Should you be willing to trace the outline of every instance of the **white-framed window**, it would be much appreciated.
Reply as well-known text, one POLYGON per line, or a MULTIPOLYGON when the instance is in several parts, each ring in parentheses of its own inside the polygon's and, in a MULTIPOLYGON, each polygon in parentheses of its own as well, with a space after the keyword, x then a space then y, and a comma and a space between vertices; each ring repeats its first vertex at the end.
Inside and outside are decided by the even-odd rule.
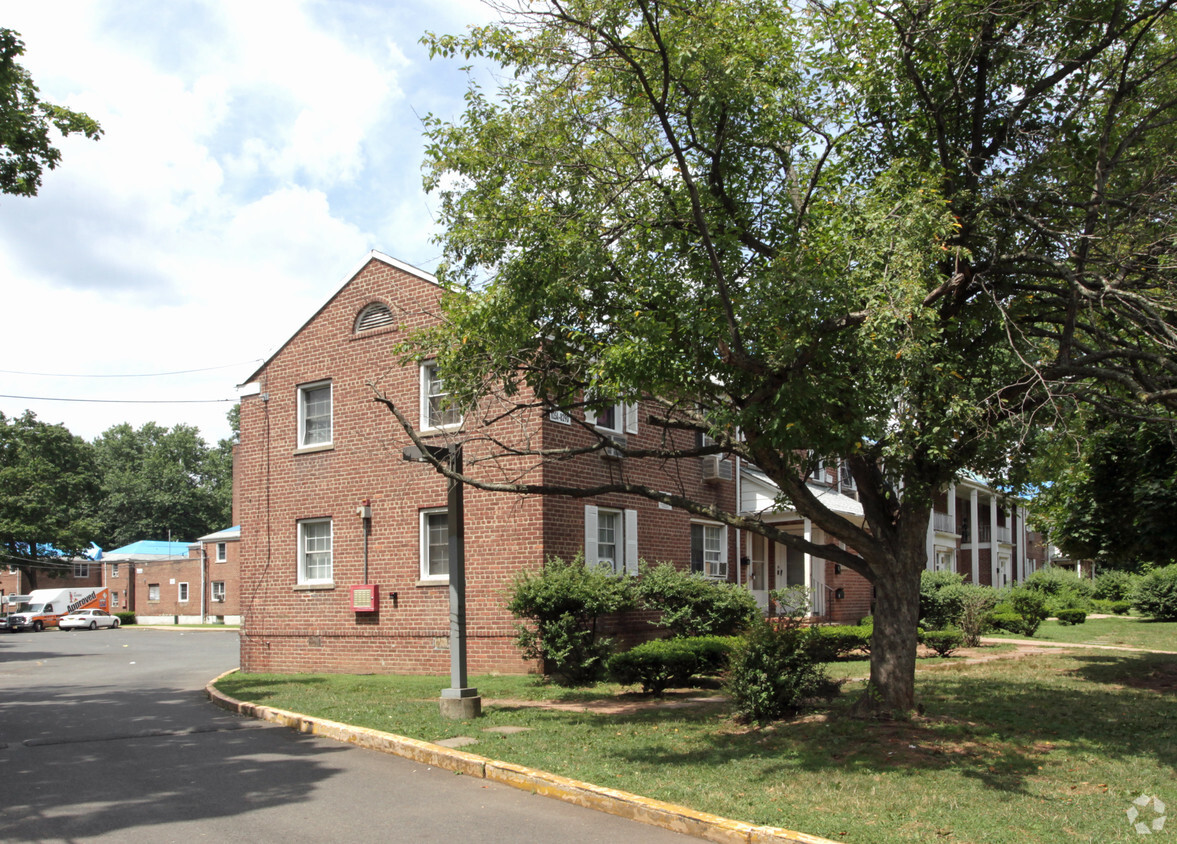
POLYGON ((448 513, 446 509, 430 509, 420 511, 420 579, 425 580, 447 581, 449 576, 449 544, 448 513))
POLYGON ((112 605, 113 608, 116 608, 120 606, 120 593, 117 591, 112 591, 111 595, 112 605))
POLYGON ((186 582, 180 582, 178 585, 178 602, 185 603, 189 601, 189 584, 186 582))
POLYGON ((119 563, 111 563, 111 578, 120 578, 119 569, 119 563))
POLYGON ((331 445, 333 440, 332 409, 333 402, 331 381, 327 380, 298 386, 298 448, 304 448, 331 445))
POLYGON ((691 531, 691 571, 711 578, 726 579, 728 574, 728 562, 726 532, 726 526, 717 524, 692 522, 690 527, 691 531))
POLYGON ((148 602, 156 602, 160 601, 160 584, 156 583, 148 584, 148 602))
POLYGON ((843 489, 856 490, 856 484, 850 469, 849 465, 845 463, 841 463, 839 468, 840 470, 840 484, 843 489))
POLYGON ((76 578, 85 578, 89 576, 89 563, 84 563, 75 562, 73 565, 73 576, 76 578))
POLYGON ((333 582, 332 520, 328 518, 307 520, 298 522, 298 584, 325 584, 333 582))
POLYGON ((637 510, 604 508, 593 505, 585 505, 585 560, 588 565, 604 564, 610 566, 615 574, 627 573, 633 575, 638 574, 637 510))
POLYGON ((934 565, 936 571, 955 571, 955 555, 951 550, 936 549, 934 565))
POLYGON ((226 593, 224 581, 211 581, 211 600, 214 602, 224 602, 226 593))
POLYGON ((638 404, 615 403, 599 408, 593 408, 591 398, 585 418, 600 430, 618 433, 636 434, 638 430, 638 404))
POLYGON ((225 562, 227 559, 227 542, 216 542, 215 562, 225 562))
POLYGON ((450 395, 445 386, 445 379, 440 375, 436 362, 426 362, 421 364, 420 373, 421 395, 421 429, 438 429, 459 426, 462 422, 462 416, 458 409, 450 403, 450 395))

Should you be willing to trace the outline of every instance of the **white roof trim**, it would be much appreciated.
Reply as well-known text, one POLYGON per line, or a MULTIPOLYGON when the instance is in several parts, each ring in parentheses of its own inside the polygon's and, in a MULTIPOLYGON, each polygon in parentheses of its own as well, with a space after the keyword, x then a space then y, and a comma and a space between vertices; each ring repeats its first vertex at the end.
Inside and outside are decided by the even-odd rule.
MULTIPOLYGON (((860 502, 831 488, 810 483, 808 488, 822 504, 837 514, 861 521, 865 516, 863 508, 860 502)), ((745 499, 756 494, 756 488, 760 487, 761 497, 772 500, 782 493, 779 488, 766 474, 746 464, 742 468, 742 476, 746 488, 744 494, 745 499)), ((742 512, 787 515, 800 515, 794 510, 776 507, 744 510, 744 501, 740 501, 742 512)))

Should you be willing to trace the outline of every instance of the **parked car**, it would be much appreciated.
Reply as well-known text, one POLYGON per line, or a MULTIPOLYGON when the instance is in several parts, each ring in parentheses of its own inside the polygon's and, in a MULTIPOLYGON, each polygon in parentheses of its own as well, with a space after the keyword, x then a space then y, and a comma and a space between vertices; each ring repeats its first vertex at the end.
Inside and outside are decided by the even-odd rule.
POLYGON ((118 628, 120 619, 103 610, 90 608, 78 610, 63 617, 59 620, 59 628, 63 630, 69 630, 81 628, 85 628, 93 630, 102 627, 118 628))
POLYGON ((0 631, 9 630, 8 615, 6 614, 0 614, 0 631))

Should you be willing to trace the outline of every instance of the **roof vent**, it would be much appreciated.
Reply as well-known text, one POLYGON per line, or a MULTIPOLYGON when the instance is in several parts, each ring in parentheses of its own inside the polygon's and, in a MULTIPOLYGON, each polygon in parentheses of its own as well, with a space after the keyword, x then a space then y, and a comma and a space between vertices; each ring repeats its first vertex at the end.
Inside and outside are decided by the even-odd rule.
POLYGON ((354 332, 359 332, 392 325, 394 324, 394 317, 387 305, 379 302, 373 302, 363 308, 356 320, 354 332))

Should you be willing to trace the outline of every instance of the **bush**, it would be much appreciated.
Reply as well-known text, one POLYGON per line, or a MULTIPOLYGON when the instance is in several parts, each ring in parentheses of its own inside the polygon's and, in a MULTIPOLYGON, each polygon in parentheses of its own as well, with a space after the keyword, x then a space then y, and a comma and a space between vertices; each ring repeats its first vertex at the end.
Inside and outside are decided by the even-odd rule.
POLYGON ((962 596, 960 589, 964 580, 963 575, 948 571, 926 571, 921 572, 919 617, 925 629, 942 629, 955 625, 960 617, 962 596))
POLYGON ((1087 613, 1079 609, 1066 609, 1058 612, 1057 616, 1059 623, 1066 625, 1075 625, 1084 623, 1087 617, 1087 613))
POLYGON ((826 662, 849 657, 857 651, 869 654, 873 626, 862 626, 831 625, 810 628, 809 634, 814 641, 809 645, 817 661, 826 662))
POLYGON ((601 616, 630 609, 634 606, 633 582, 627 577, 616 577, 608 567, 588 567, 579 555, 571 563, 552 556, 540 571, 524 571, 517 574, 507 608, 514 616, 528 623, 518 625, 516 643, 526 658, 544 660, 544 671, 549 671, 557 682, 573 685, 595 682, 603 676, 606 658, 611 650, 612 641, 598 636, 597 627, 601 616))
POLYGON ((1177 620, 1177 563, 1161 568, 1155 569, 1141 576, 1132 594, 1132 606, 1143 615, 1160 620, 1177 620))
POLYGON ((926 630, 920 631, 919 638, 920 643, 933 650, 938 656, 948 657, 963 644, 964 636, 960 630, 950 628, 941 630, 926 630))
POLYGON ((1093 602, 1093 608, 1095 612, 1117 615, 1128 615, 1131 609, 1131 601, 1127 600, 1109 600, 1096 598, 1093 602))
POLYGON ((839 686, 829 679, 814 652, 814 643, 820 640, 807 632, 794 618, 778 627, 758 619, 750 628, 743 639, 733 652, 726 686, 738 716, 746 720, 765 721, 778 719, 799 710, 808 700, 835 695, 839 686))
POLYGON ((1093 585, 1093 598, 1106 601, 1127 601, 1132 593, 1135 578, 1127 572, 1118 570, 1108 570, 1100 573, 1096 578, 1093 585))
POLYGON ((649 641, 625 652, 613 655, 608 661, 608 673, 615 681, 624 685, 642 684, 643 693, 658 694, 672 686, 690 686, 695 675, 716 675, 725 670, 731 652, 737 640, 727 637, 693 637, 649 641))
POLYGON ((1063 569, 1048 566, 1031 573, 1026 579, 1024 587, 1041 595, 1045 598, 1048 613, 1053 614, 1066 609, 1090 609, 1095 586, 1091 580, 1079 577, 1075 574, 1063 569))
POLYGON ((990 613, 988 620, 989 626, 995 629, 1013 633, 1020 633, 1023 623, 1022 616, 1007 607, 1004 609, 999 608, 990 613))
POLYGON ((636 587, 638 600, 643 607, 660 612, 661 616, 655 624, 669 629, 675 637, 701 636, 727 636, 741 632, 760 612, 755 598, 750 591, 735 584, 708 579, 700 575, 676 569, 672 564, 664 563, 651 567, 642 566, 642 576, 636 587))
POLYGON ((968 647, 977 647, 980 643, 980 637, 989 628, 989 616, 996 602, 996 593, 992 588, 971 584, 963 584, 956 589, 959 593, 961 610, 957 622, 963 638, 963 646, 968 647))
POLYGON ((137 623, 136 615, 134 611, 125 611, 121 612, 113 613, 119 620, 120 625, 132 625, 137 623))
POLYGON ((1016 587, 1009 590, 1007 599, 1014 612, 1021 617, 1020 629, 1013 631, 1027 637, 1033 637, 1042 622, 1048 615, 1045 596, 1043 592, 1031 588, 1027 587, 1016 587))

